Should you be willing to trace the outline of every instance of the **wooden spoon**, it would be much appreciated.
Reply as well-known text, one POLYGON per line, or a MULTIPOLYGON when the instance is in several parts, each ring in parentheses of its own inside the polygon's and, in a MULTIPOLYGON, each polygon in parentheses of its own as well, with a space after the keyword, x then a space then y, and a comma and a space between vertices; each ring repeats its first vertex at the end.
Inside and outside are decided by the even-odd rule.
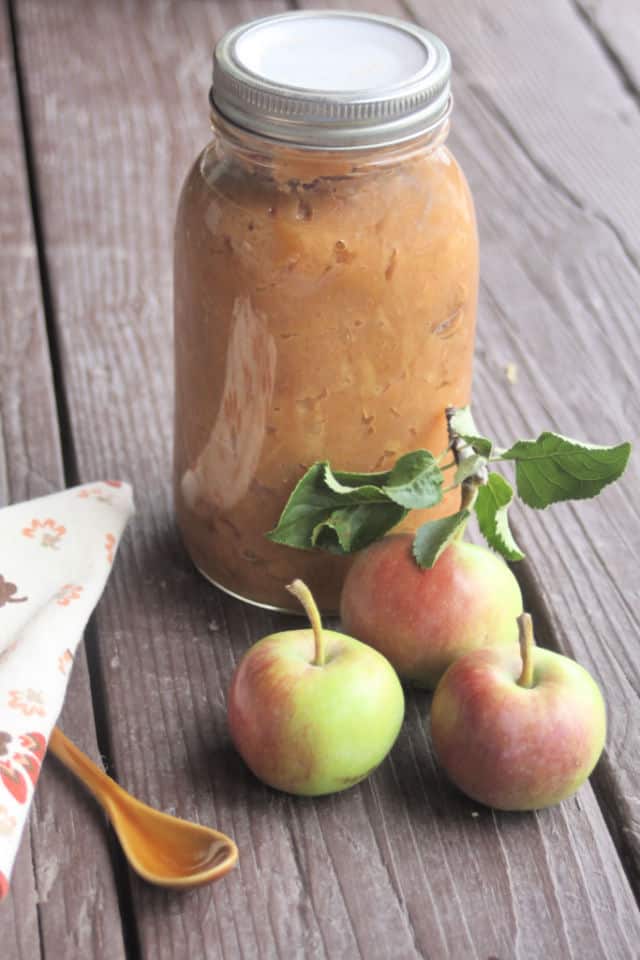
POLYGON ((223 877, 237 863, 238 851, 235 842, 221 832, 162 813, 137 800, 103 772, 56 727, 52 732, 49 743, 50 750, 64 765, 80 779, 104 808, 120 841, 123 850, 132 868, 147 881, 160 886, 186 889, 210 883, 223 877))

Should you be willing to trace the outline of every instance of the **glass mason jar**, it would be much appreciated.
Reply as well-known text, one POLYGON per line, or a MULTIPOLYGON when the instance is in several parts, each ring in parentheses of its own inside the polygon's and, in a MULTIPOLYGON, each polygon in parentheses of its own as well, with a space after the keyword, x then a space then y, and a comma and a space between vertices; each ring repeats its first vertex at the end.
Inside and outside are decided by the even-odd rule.
MULTIPOLYGON (((296 576, 306 580, 324 611, 335 611, 349 558, 277 545, 267 539, 297 481, 313 462, 327 459, 336 469, 363 472, 387 470, 405 452, 424 447, 437 454, 447 447, 445 407, 469 402, 478 280, 478 256, 474 208, 465 177, 445 143, 450 123, 449 58, 445 45, 424 30, 386 17, 328 12, 275 16, 231 31, 216 48, 211 106, 214 137, 193 165, 181 193, 175 240, 175 498, 178 522, 188 550, 200 572, 227 592, 256 604, 292 611, 297 606, 284 587, 296 576), (330 64, 322 62, 328 43, 337 51, 330 64), (371 62, 377 63, 376 85, 371 88, 371 62)), ((400 529, 413 530, 420 522, 458 509, 450 494, 433 510, 411 512, 400 529)))

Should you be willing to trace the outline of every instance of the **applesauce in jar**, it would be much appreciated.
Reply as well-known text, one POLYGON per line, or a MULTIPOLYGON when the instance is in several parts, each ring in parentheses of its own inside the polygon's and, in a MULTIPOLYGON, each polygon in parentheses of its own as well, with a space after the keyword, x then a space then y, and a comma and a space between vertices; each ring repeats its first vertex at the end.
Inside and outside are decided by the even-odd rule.
MULTIPOLYGON (((175 243, 175 496, 178 521, 187 548, 200 572, 226 591, 256 604, 294 610, 296 604, 284 588, 295 576, 306 580, 324 611, 335 611, 349 559, 318 551, 300 551, 270 542, 264 535, 274 527, 295 484, 314 461, 329 460, 335 469, 363 472, 388 470, 403 453, 423 447, 438 455, 447 445, 445 406, 469 403, 478 279, 477 239, 473 204, 464 175, 445 143, 450 116, 449 57, 444 45, 425 30, 387 18, 327 11, 276 16, 231 31, 216 48, 211 106, 214 137, 189 172, 180 197, 175 243), (336 50, 325 63, 327 44, 336 50)), ((425 520, 425 511, 411 512, 401 527, 411 530, 425 520)), ((458 507, 448 496, 428 516, 443 516, 458 507)))

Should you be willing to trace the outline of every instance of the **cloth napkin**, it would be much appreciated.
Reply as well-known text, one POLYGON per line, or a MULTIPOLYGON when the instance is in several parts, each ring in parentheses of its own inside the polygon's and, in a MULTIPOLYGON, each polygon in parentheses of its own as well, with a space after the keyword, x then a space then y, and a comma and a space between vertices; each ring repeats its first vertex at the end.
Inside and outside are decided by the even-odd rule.
POLYGON ((118 543, 133 509, 132 488, 116 480, 78 486, 56 494, 0 509, 0 900, 8 893, 10 876, 51 731, 62 708, 74 655, 87 621, 104 588, 112 566, 118 543))

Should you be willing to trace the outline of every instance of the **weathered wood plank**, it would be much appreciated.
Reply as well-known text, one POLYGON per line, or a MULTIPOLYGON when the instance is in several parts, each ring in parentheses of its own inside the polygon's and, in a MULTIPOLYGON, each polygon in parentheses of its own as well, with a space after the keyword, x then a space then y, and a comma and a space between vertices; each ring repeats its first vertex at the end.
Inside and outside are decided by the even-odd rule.
MULTIPOLYGON (((640 65, 638 61, 638 51, 640 47, 640 17, 637 3, 633 0, 573 0, 579 13, 584 17, 602 51, 619 77, 622 84, 633 99, 640 105, 640 65)), ((619 110, 618 114, 624 121, 626 110, 619 110)))
MULTIPOLYGON (((483 289, 476 389, 480 419, 504 440, 551 426, 599 443, 638 438, 640 352, 637 311, 640 294, 640 156, 640 114, 621 77, 570 3, 503 4, 498 17, 492 3, 482 1, 471 10, 458 4, 411 4, 417 15, 450 43, 456 67, 457 109, 452 140, 477 197, 483 256, 483 289), (510 385, 503 373, 509 361, 520 371, 517 386, 510 385)), ((634 565, 640 546, 639 510, 634 497, 640 473, 636 455, 623 482, 596 502, 556 507, 544 514, 518 513, 516 523, 530 560, 526 573, 534 593, 546 607, 556 643, 595 673, 609 703, 609 730, 606 757, 594 777, 602 808, 630 867, 636 893, 640 892, 640 778, 636 760, 640 736, 637 646, 639 589, 634 565)))
MULTIPOLYGON (((0 10, 0 178, 0 494, 0 505, 49 493, 64 485, 49 357, 18 114, 9 25, 4 2, 0 10)), ((33 960, 40 955, 70 958, 96 956, 120 960, 124 955, 120 916, 108 851, 105 823, 85 793, 52 762, 45 763, 29 824, 25 830, 7 901, 0 906, 3 960, 33 960)), ((84 653, 78 654, 62 719, 65 728, 89 753, 97 754, 88 672, 84 653)))
MULTIPOLYGON (((9 27, 5 8, 3 3, 0 20, 0 110, 5 120, 0 129, 0 240, 3 250, 0 269, 0 505, 7 503, 13 489, 21 490, 16 475, 16 439, 22 436, 18 404, 11 402, 15 392, 10 381, 18 378, 19 365, 12 369, 9 360, 13 345, 8 342, 9 332, 7 318, 23 316, 28 330, 28 324, 41 326, 41 310, 35 268, 35 249, 29 235, 25 238, 28 216, 23 169, 15 110, 15 82, 12 67, 9 27)), ((3 942, 11 960, 25 960, 38 955, 40 942, 36 883, 32 864, 30 831, 27 827, 15 865, 12 880, 12 891, 2 909, 3 942)), ((55 441, 50 441, 50 427, 56 425, 53 417, 48 430, 38 431, 44 440, 43 453, 56 449, 55 441)), ((40 335, 37 366, 48 372, 40 335)), ((28 466, 31 451, 27 451, 26 464, 19 468, 23 482, 29 475, 28 466)), ((53 476, 59 462, 54 453, 53 476)))
MULTIPOLYGON (((637 280, 632 223, 640 205, 640 168, 636 152, 628 165, 625 154, 640 133, 623 81, 569 5, 530 10, 511 2, 498 13, 489 2, 470 5, 414 2, 402 5, 449 44, 454 60, 456 103, 451 142, 469 177, 478 208, 483 276, 475 392, 479 417, 505 441, 552 424, 574 435, 604 441, 637 436, 636 418, 629 405, 638 364, 637 326, 628 287, 637 280), (609 340, 597 316, 604 306, 615 314, 616 334, 609 340), (519 371, 519 385, 511 386, 504 371, 514 361, 519 371), (614 167, 601 174, 615 145, 618 150, 623 146, 614 167), (549 68, 540 75, 538 55, 544 49, 549 68), (599 376, 594 378, 594 351, 598 355, 599 376), (577 276, 582 294, 571 296, 577 276), (581 346, 582 363, 576 362, 576 342, 581 346), (585 154, 583 144, 598 146, 585 154), (599 122, 606 108, 606 124, 599 122)), ((634 755, 621 741, 638 709, 633 691, 638 679, 628 651, 638 627, 633 612, 638 592, 630 561, 640 537, 637 511, 630 498, 638 477, 631 470, 622 487, 606 492, 607 514, 597 504, 558 508, 544 518, 545 540, 540 544, 541 516, 521 517, 522 539, 531 561, 523 570, 532 604, 545 608, 555 644, 591 668, 602 684, 611 709, 608 753, 595 779, 607 819, 621 847, 635 846, 634 882, 638 891, 637 783, 629 780, 634 755), (613 652, 599 638, 615 639, 624 669, 607 663, 613 652), (563 555, 566 537, 574 538, 570 556, 563 555)), ((388 3, 379 2, 377 12, 391 13, 388 3)))
MULTIPOLYGON (((112 590, 98 611, 99 646, 118 774, 123 783, 150 802, 233 833, 242 851, 240 869, 214 888, 178 898, 135 883, 135 906, 144 956, 343 957, 495 956, 634 957, 640 927, 637 909, 593 794, 587 786, 576 799, 538 816, 498 816, 476 809, 444 783, 433 762, 424 729, 427 698, 411 696, 408 722, 390 762, 363 786, 316 803, 279 796, 254 782, 229 746, 223 700, 234 663, 252 640, 286 621, 239 605, 197 580, 174 534, 169 491, 170 408, 171 238, 177 190, 190 161, 206 139, 206 94, 210 46, 230 22, 278 9, 277 4, 119 3, 86 5, 77 0, 54 5, 24 0, 19 9, 25 59, 30 66, 28 91, 44 199, 44 222, 56 310, 63 332, 65 374, 81 473, 129 474, 136 481, 139 514, 118 561, 112 590)), ((457 141, 478 196, 485 235, 502 154, 483 142, 489 136, 459 104, 456 125, 465 129, 457 141)), ((486 330, 481 339, 479 390, 483 411, 494 399, 487 373, 506 362, 486 330)), ((504 276, 516 295, 551 319, 552 308, 520 274, 504 276)), ((498 268, 511 249, 489 234, 485 246, 495 287, 498 268)), ((527 162, 512 170, 513 189, 535 189, 539 183, 527 162)), ((496 209, 516 227, 505 196, 496 209)), ((447 5, 462 21, 469 7, 460 2, 447 5)), ((519 424, 501 399, 505 427, 519 424)), ((493 330, 506 329, 494 308, 493 330)), ((445 18, 445 2, 431 4, 445 18)))

